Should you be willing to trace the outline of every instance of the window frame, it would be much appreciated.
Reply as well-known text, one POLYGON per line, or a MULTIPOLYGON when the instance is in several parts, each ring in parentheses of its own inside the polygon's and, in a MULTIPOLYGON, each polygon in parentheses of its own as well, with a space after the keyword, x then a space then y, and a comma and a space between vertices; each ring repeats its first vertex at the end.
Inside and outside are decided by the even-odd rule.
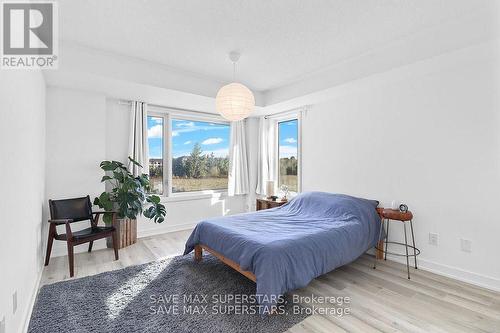
MULTIPOLYGON (((182 192, 174 193, 172 189, 172 120, 177 120, 203 122, 226 125, 230 126, 230 122, 217 115, 204 114, 198 115, 195 111, 179 110, 164 107, 154 106, 149 106, 147 117, 158 117, 163 119, 163 194, 159 195, 163 201, 179 201, 192 199, 227 196, 228 189, 201 190, 197 191, 182 192)), ((149 155, 148 157, 148 175, 149 173, 149 155)), ((147 128, 146 130, 146 138, 147 136, 147 128)))
MULTIPOLYGON (((167 184, 166 179, 168 175, 166 172, 168 167, 165 158, 168 161, 166 154, 167 150, 168 143, 166 142, 167 132, 167 128, 171 126, 167 125, 169 118, 165 113, 151 112, 148 109, 147 115, 148 119, 150 117, 161 118, 163 126, 162 131, 163 136, 162 141, 162 152, 163 164, 162 162, 163 168, 163 179, 162 183, 163 189, 163 193, 157 196, 164 197, 168 196, 168 189, 165 184, 167 184)), ((149 146, 148 127, 144 130, 146 131, 145 135, 148 146, 147 167, 147 173, 149 177, 150 160, 149 151, 149 146)), ((147 123, 150 121, 147 119, 147 123)))
POLYGON ((293 120, 297 120, 297 192, 288 192, 292 195, 296 195, 302 191, 302 117, 301 112, 296 112, 292 113, 288 113, 281 116, 271 117, 276 122, 275 127, 275 131, 276 159, 275 168, 276 182, 277 190, 280 191, 280 186, 279 182, 280 178, 280 141, 279 143, 280 138, 279 127, 280 123, 281 123, 293 120))

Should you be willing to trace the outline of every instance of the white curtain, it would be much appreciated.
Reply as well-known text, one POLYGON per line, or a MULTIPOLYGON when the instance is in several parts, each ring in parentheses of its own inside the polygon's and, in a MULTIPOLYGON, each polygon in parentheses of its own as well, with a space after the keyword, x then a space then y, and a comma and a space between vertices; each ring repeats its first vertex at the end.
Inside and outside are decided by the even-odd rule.
POLYGON ((231 122, 230 137, 229 162, 228 189, 228 196, 241 195, 249 194, 249 175, 247 157, 247 150, 244 121, 231 122))
POLYGON ((129 156, 143 166, 139 167, 133 163, 129 163, 128 167, 130 172, 135 176, 145 173, 148 174, 148 155, 147 132, 147 104, 143 102, 132 101, 129 142, 129 156))
POLYGON ((277 154, 276 121, 272 119, 267 119, 264 117, 259 118, 259 134, 258 143, 259 147, 258 158, 258 179, 256 191, 257 194, 266 195, 266 182, 271 180, 277 182, 277 154))

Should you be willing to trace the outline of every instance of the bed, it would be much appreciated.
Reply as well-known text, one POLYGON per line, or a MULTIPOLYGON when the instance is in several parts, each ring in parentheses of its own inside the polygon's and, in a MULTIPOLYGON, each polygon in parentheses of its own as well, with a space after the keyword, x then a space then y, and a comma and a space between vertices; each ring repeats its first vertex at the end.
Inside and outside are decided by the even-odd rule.
POLYGON ((353 261, 369 249, 375 246, 378 239, 381 224, 377 208, 378 202, 346 195, 321 192, 307 192, 299 195, 283 206, 266 210, 204 220, 198 223, 187 241, 184 254, 195 251, 195 260, 202 260, 202 251, 206 250, 256 283, 256 292, 260 297, 263 311, 271 311, 278 296, 290 291, 307 286, 311 280, 336 268, 353 261))

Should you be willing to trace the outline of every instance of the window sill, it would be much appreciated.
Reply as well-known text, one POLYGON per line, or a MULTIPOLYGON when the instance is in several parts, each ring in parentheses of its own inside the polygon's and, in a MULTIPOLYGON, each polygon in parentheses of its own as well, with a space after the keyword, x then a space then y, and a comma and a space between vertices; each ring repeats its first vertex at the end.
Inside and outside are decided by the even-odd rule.
POLYGON ((201 192, 180 193, 176 193, 169 196, 161 196, 161 203, 177 202, 184 201, 200 200, 207 199, 220 199, 228 197, 227 191, 199 191, 201 192))

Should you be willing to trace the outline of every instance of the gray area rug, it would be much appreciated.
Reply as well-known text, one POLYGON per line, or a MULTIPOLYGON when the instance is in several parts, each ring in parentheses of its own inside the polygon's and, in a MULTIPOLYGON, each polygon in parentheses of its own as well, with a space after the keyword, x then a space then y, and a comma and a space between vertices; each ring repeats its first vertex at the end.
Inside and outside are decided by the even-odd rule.
POLYGON ((28 331, 33 332, 209 332, 283 332, 308 317, 299 313, 289 297, 280 308, 280 314, 262 316, 258 314, 258 305, 255 301, 255 284, 240 274, 210 255, 204 256, 203 262, 195 263, 191 255, 135 266, 78 279, 60 282, 44 286, 40 290, 33 311, 28 331))

